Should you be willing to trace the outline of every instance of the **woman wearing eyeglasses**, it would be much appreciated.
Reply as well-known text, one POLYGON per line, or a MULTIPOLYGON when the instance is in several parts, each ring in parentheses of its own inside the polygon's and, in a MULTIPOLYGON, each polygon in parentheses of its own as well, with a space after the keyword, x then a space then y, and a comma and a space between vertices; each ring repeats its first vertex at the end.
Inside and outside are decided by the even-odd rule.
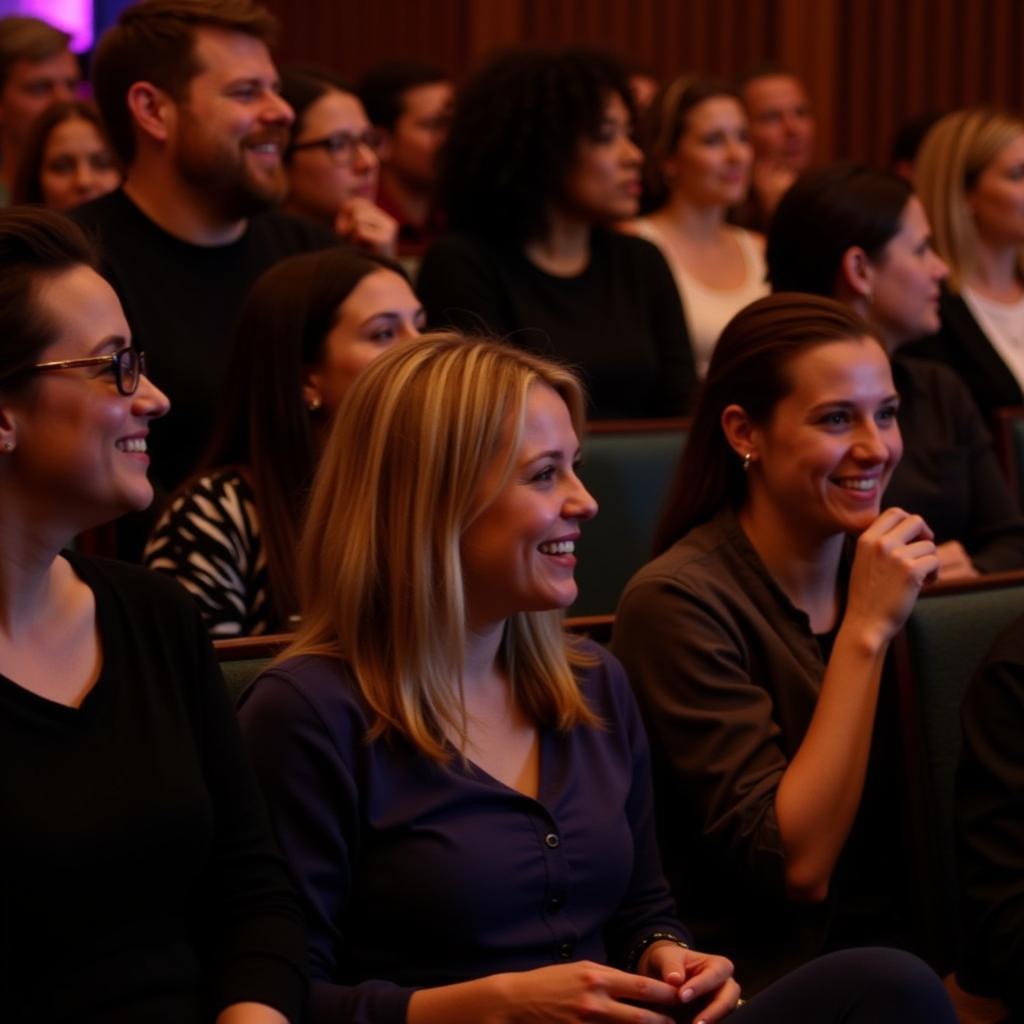
POLYGON ((284 871, 269 841, 262 805, 249 773, 219 672, 195 607, 175 585, 148 571, 63 550, 78 532, 147 506, 154 496, 147 474, 146 438, 151 422, 168 411, 168 399, 148 380, 116 294, 97 273, 85 237, 67 218, 39 208, 0 212, 0 635, 0 819, 3 823, 0 923, 0 993, 5 1019, 50 1024, 67 1021, 277 1024, 298 1018, 304 990, 301 919, 284 871))
POLYGON ((320 221, 333 228, 340 237, 379 255, 394 257, 397 250, 398 222, 375 203, 379 164, 377 153, 379 135, 370 124, 360 99, 329 71, 287 71, 282 78, 282 94, 295 111, 292 140, 286 155, 286 169, 289 180, 289 194, 285 207, 292 212, 320 221))

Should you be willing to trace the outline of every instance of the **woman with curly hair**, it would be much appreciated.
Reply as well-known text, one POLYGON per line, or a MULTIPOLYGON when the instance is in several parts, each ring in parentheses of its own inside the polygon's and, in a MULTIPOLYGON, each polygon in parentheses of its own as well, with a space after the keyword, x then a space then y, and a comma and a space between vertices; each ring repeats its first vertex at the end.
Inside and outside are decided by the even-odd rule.
POLYGON ((688 407, 696 379, 677 289, 665 260, 651 243, 612 231, 611 224, 637 214, 642 156, 632 140, 632 100, 626 76, 614 59, 594 52, 517 49, 493 59, 462 88, 441 166, 441 201, 453 232, 430 247, 417 284, 432 325, 491 331, 528 350, 573 363, 583 372, 593 418, 657 416, 682 413, 688 407))

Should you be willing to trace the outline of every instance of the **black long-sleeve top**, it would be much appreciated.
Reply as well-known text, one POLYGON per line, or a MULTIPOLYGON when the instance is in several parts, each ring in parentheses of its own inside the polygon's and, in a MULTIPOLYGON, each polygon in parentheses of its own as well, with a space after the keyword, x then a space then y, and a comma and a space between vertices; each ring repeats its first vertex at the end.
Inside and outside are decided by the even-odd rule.
POLYGON ((1024 518, 999 466, 984 421, 967 389, 948 367, 898 353, 893 361, 894 382, 901 397, 899 423, 903 441, 903 457, 893 473, 882 505, 900 507, 923 516, 935 534, 936 543, 959 540, 980 572, 1005 571, 1024 567, 1024 518))
POLYGON ((596 419, 678 416, 689 410, 696 387, 696 373, 677 286, 661 252, 649 241, 601 228, 593 228, 589 266, 577 276, 559 277, 539 269, 515 246, 499 246, 467 233, 452 233, 436 241, 427 252, 417 282, 417 291, 424 304, 432 329, 449 327, 495 334, 522 348, 571 364, 580 371, 588 391, 590 416, 596 419))
POLYGON ((305 990, 304 937, 300 908, 269 834, 263 803, 242 749, 230 703, 204 627, 191 600, 175 583, 145 569, 67 554, 76 573, 93 590, 103 662, 98 681, 77 709, 51 701, 0 677, 0 1018, 20 1024, 209 1024, 222 1007, 244 1000, 265 1003, 298 1021, 305 990))

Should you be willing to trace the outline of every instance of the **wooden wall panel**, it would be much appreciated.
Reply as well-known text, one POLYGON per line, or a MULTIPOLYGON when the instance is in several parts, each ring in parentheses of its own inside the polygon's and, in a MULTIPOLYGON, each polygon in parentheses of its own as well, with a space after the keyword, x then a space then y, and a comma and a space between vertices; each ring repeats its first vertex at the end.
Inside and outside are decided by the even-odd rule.
POLYGON ((980 102, 1020 109, 1024 104, 1024 63, 1019 56, 1024 35, 1024 4, 1019 0, 265 0, 284 23, 280 54, 283 63, 320 63, 354 79, 375 62, 390 55, 418 58, 437 64, 457 78, 494 48, 519 42, 598 45, 610 48, 666 77, 684 71, 727 78, 768 59, 788 64, 807 81, 819 118, 819 158, 848 157, 885 163, 894 133, 906 117, 980 102))

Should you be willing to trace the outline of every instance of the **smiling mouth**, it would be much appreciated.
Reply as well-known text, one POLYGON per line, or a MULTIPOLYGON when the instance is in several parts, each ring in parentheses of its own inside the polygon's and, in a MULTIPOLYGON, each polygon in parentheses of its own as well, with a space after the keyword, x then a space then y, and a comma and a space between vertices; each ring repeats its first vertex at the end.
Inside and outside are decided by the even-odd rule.
POLYGON ((550 555, 563 555, 575 553, 575 541, 567 540, 566 541, 548 542, 542 544, 538 546, 538 550, 542 553, 550 555))
POLYGON ((872 477, 868 478, 860 477, 858 478, 842 478, 832 480, 832 483, 843 489, 850 490, 856 492, 869 492, 875 489, 880 483, 880 477, 872 477))
POLYGON ((115 447, 124 452, 139 453, 147 453, 147 443, 145 438, 127 438, 115 441, 115 447))

